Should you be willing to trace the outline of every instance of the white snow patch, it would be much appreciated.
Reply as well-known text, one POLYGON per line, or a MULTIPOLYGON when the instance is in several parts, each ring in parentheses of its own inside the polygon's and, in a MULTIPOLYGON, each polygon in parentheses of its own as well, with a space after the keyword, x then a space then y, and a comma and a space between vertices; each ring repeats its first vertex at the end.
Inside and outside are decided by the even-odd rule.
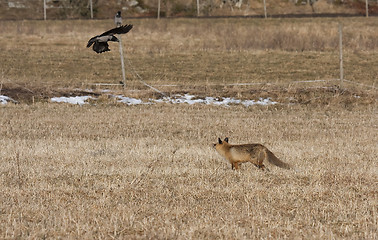
POLYGON ((241 104, 247 107, 249 106, 256 105, 272 105, 277 104, 277 102, 271 101, 270 98, 265 99, 259 98, 261 99, 257 101, 253 100, 241 100, 233 98, 229 98, 221 97, 223 98, 205 97, 204 99, 198 98, 197 99, 195 95, 186 94, 184 95, 176 95, 172 98, 170 97, 166 97, 157 100, 151 99, 149 100, 158 103, 171 103, 175 104, 182 103, 186 103, 192 105, 192 104, 201 103, 208 105, 219 105, 228 106, 231 104, 235 105, 240 104, 241 104))
POLYGON ((129 6, 133 7, 134 6, 138 5, 139 4, 138 1, 134 0, 132 0, 128 2, 129 6))
POLYGON ((90 96, 78 96, 74 97, 55 97, 51 98, 51 102, 64 103, 76 104, 80 105, 87 104, 86 100, 87 100, 93 97, 90 96))
POLYGON ((23 3, 15 2, 8 2, 8 7, 11 8, 26 8, 26 7, 23 3))
POLYGON ((8 103, 8 102, 12 102, 16 103, 16 101, 9 97, 2 95, 0 95, 0 103, 4 105, 8 103))
POLYGON ((242 102, 243 105, 247 107, 253 105, 273 105, 279 103, 277 102, 271 101, 270 98, 266 98, 266 99, 261 98, 257 101, 251 100, 246 100, 242 102))
MULTIPOLYGON (((119 103, 124 103, 128 105, 152 104, 156 103, 185 104, 193 105, 194 104, 201 104, 222 106, 237 105, 241 104, 246 107, 254 105, 273 105, 278 103, 268 98, 265 99, 261 98, 257 101, 253 100, 241 100, 233 98, 226 97, 218 98, 211 97, 199 98, 197 96, 188 94, 182 95, 177 94, 171 97, 165 97, 158 99, 150 99, 145 102, 143 100, 124 96, 122 95, 110 95, 117 99, 119 103)), ((51 98, 51 102, 61 102, 81 105, 86 103, 85 101, 93 97, 89 96, 82 96, 78 97, 59 97, 51 98)))
POLYGON ((115 98, 120 99, 118 102, 127 104, 128 105, 134 105, 145 104, 149 104, 147 103, 143 103, 143 101, 139 99, 134 98, 126 97, 122 95, 116 95, 113 97, 117 97, 115 98))

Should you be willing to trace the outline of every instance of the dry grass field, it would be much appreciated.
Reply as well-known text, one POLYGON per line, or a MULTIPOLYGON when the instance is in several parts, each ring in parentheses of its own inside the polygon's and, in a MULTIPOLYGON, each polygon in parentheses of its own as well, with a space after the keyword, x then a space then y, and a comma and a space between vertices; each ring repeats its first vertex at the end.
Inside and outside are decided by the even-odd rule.
POLYGON ((119 106, 74 106, 47 104, 37 104, 33 106, 24 105, 1 107, 1 197, 0 238, 79 238, 84 239, 105 238, 212 239, 216 238, 235 239, 267 238, 316 239, 377 239, 377 119, 372 107, 351 111, 347 110, 295 107, 281 109, 232 107, 228 108, 197 105, 119 106), (271 172, 262 172, 251 164, 243 164, 240 171, 232 171, 229 163, 221 159, 212 147, 219 137, 229 136, 232 143, 258 142, 264 144, 283 160, 295 166, 297 171, 269 167, 271 172))
MULTIPOLYGON (((378 61, 377 22, 375 18, 348 18, 346 19, 164 19, 158 21, 154 19, 132 19, 128 22, 134 24, 134 29, 123 38, 126 61, 127 89, 145 90, 147 88, 139 82, 138 73, 146 83, 156 86, 164 92, 195 92, 200 95, 211 93, 216 94, 238 95, 245 98, 254 97, 249 85, 247 89, 238 86, 225 86, 224 84, 246 83, 254 84, 258 92, 275 89, 277 99, 283 94, 282 102, 293 95, 287 96, 287 88, 297 92, 299 84, 292 82, 307 80, 330 80, 339 78, 338 41, 338 21, 344 25, 344 75, 347 80, 371 86, 377 84, 378 61), (177 85, 177 88, 165 87, 163 85, 177 85)), ((31 102, 32 98, 45 101, 50 97, 58 95, 69 95, 75 89, 91 88, 93 83, 118 83, 122 77, 117 44, 112 43, 110 47, 113 51, 99 55, 84 47, 90 37, 99 34, 113 26, 112 21, 10 21, 0 22, 0 40, 1 60, 0 80, 2 84, 2 92, 22 102, 31 102)), ((305 93, 310 96, 306 101, 314 98, 313 93, 305 93)), ((346 83, 349 89, 358 85, 346 83)), ((339 85, 333 81, 326 86, 339 85)), ((321 96, 324 91, 319 89, 321 96)))
POLYGON ((347 19, 175 19, 169 20, 131 19, 135 29, 123 37, 126 58, 127 88, 111 89, 113 93, 145 99, 160 96, 142 84, 134 74, 139 74, 143 81, 171 95, 182 93, 218 97, 224 96, 245 99, 271 98, 280 104, 268 106, 219 106, 200 104, 162 104, 128 106, 117 102, 101 89, 88 90, 95 83, 117 83, 121 77, 117 44, 111 43, 111 52, 99 55, 85 48, 87 39, 112 27, 111 21, 32 21, 0 22, 0 95, 8 95, 20 103, 0 105, 0 239, 273 239, 377 239, 378 177, 377 93, 375 88, 377 81, 378 64, 377 19, 352 18, 347 19), (286 170, 267 165, 270 171, 262 171, 247 162, 237 171, 231 170, 231 165, 219 156, 211 145, 219 138, 228 136, 232 143, 262 143, 284 161, 294 166, 295 170, 286 170), (355 83, 346 82, 340 87, 335 79, 339 77, 337 21, 344 23, 344 40, 345 78, 355 83), (89 95, 99 99, 83 106, 51 103, 51 96, 89 95), (303 80, 331 80, 326 82, 296 83, 303 80), (253 83, 257 85, 229 85, 236 83, 253 83))

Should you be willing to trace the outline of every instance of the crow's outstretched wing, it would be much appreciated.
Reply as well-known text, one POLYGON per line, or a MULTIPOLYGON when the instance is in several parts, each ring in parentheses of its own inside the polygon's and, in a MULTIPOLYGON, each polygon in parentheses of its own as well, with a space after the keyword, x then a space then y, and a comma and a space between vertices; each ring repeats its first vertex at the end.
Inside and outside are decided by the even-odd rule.
POLYGON ((134 26, 130 24, 126 24, 128 25, 125 25, 118 27, 112 29, 105 32, 100 35, 101 36, 117 34, 124 34, 130 31, 133 27, 134 26))

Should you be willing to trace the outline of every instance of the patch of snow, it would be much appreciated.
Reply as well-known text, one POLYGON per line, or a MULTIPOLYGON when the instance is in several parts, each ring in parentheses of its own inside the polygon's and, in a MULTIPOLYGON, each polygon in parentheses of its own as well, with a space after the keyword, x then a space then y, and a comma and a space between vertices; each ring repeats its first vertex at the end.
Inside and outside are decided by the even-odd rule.
POLYGON ((51 98, 51 102, 64 103, 76 104, 80 105, 87 104, 86 100, 87 100, 93 97, 90 96, 78 96, 74 97, 55 97, 51 98))
POLYGON ((127 104, 128 105, 134 105, 145 104, 149 104, 147 103, 143 103, 143 101, 139 99, 134 98, 126 97, 122 95, 116 95, 113 97, 117 97, 115 98, 120 99, 118 102, 127 104))
POLYGON ((8 103, 8 102, 12 102, 16 103, 16 101, 9 97, 2 95, 0 95, 0 103, 4 105, 8 103))
POLYGON ((261 98, 257 101, 251 100, 246 100, 242 102, 243 105, 247 107, 253 105, 273 105, 277 104, 277 102, 271 101, 270 98, 265 99, 261 98))
POLYGON ((222 100, 215 99, 211 104, 218 105, 223 105, 228 106, 230 104, 239 104, 243 101, 236 99, 232 98, 228 98, 228 97, 226 98, 222 98, 222 100))
POLYGON ((26 7, 23 3, 17 2, 8 2, 8 7, 11 8, 26 8, 26 7))
POLYGON ((139 4, 138 1, 134 0, 132 0, 128 2, 128 5, 132 7, 135 6, 139 4))
MULTIPOLYGON (((165 97, 158 99, 149 99, 146 103, 139 99, 128 97, 121 95, 110 95, 117 99, 119 103, 124 103, 128 105, 152 104, 156 103, 185 104, 193 105, 194 104, 201 104, 221 106, 238 105, 240 104, 246 107, 254 105, 273 105, 278 103, 268 98, 265 99, 261 98, 257 101, 253 100, 241 100, 233 98, 226 97, 218 98, 211 97, 199 98, 197 96, 188 94, 182 95, 177 94, 171 97, 165 97)), ((86 103, 85 101, 93 97, 89 96, 82 96, 78 97, 61 97, 51 98, 51 102, 61 102, 81 105, 86 103)))
POLYGON ((144 13, 148 11, 147 10, 140 7, 141 6, 136 6, 138 7, 135 7, 135 10, 140 13, 144 13))
POLYGON ((272 105, 277 104, 277 102, 271 101, 270 98, 264 99, 260 98, 258 101, 252 100, 241 100, 233 98, 228 98, 230 97, 220 99, 212 97, 207 97, 203 99, 199 98, 196 99, 196 96, 187 94, 183 95, 175 95, 173 98, 169 97, 165 97, 161 99, 153 100, 155 99, 150 99, 150 101, 152 101, 156 103, 171 103, 175 104, 182 103, 186 103, 190 105, 198 103, 202 103, 208 105, 215 105, 219 106, 221 105, 228 106, 231 104, 235 105, 240 104, 241 104, 247 107, 249 106, 256 105, 272 105))
POLYGON ((2 95, 0 95, 0 103, 2 104, 6 104, 8 102, 9 98, 9 97, 2 95))
POLYGON ((194 95, 186 94, 184 96, 180 95, 175 95, 173 98, 169 97, 164 97, 161 99, 156 100, 152 99, 149 100, 158 103, 174 103, 172 104, 186 103, 190 105, 197 103, 203 103, 203 100, 201 99, 192 99, 195 97, 194 95))
POLYGON ((83 92, 88 92, 93 93, 94 92, 93 89, 85 88, 87 89, 75 88, 72 90, 81 92, 85 91, 83 92))

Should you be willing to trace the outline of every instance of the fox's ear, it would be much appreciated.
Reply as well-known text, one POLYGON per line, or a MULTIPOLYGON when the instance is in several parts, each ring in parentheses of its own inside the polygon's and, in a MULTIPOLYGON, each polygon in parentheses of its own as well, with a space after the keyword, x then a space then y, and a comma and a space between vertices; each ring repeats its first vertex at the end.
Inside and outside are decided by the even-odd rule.
POLYGON ((224 140, 224 141, 228 143, 229 140, 227 136, 224 140))
POLYGON ((218 143, 221 144, 222 144, 222 141, 219 137, 218 139, 218 143))

